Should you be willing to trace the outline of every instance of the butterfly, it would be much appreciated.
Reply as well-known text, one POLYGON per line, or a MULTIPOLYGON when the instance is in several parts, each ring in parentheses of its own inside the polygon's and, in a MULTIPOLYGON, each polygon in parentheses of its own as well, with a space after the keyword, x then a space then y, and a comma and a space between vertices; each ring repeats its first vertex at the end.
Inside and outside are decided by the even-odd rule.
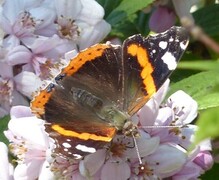
POLYGON ((176 69, 177 64, 184 52, 188 44, 189 36, 186 30, 181 27, 173 27, 165 32, 144 37, 139 34, 127 38, 122 45, 113 45, 109 43, 103 44, 97 44, 82 51, 75 57, 70 62, 55 78, 55 83, 51 83, 44 89, 32 100, 31 104, 32 112, 45 121, 46 130, 55 141, 56 145, 54 152, 63 155, 79 159, 90 153, 93 153, 110 143, 115 135, 119 133, 129 136, 138 134, 138 128, 132 123, 131 118, 158 90, 170 75, 172 71, 176 69))

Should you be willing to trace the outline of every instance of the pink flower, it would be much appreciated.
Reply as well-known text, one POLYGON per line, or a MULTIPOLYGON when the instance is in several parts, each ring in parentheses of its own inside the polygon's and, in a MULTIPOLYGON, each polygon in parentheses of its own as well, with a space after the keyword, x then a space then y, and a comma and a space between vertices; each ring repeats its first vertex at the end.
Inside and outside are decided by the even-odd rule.
POLYGON ((209 170, 213 165, 213 160, 212 155, 208 152, 210 151, 203 151, 199 153, 193 161, 193 162, 199 166, 204 170, 209 170))
POLYGON ((48 163, 45 158, 49 158, 49 156, 51 149, 49 148, 53 148, 53 142, 48 136, 45 132, 44 125, 44 121, 41 120, 32 115, 30 111, 30 108, 22 106, 16 106, 11 109, 11 119, 8 125, 8 129, 5 133, 5 136, 9 139, 10 143, 10 149, 13 154, 17 156, 18 160, 17 161, 18 165, 16 167, 14 171, 14 179, 21 178, 33 179, 40 178, 46 174, 47 179, 50 175, 52 175, 50 170, 48 167, 48 163))
MULTIPOLYGON (((34 74, 34 73, 26 71, 23 71, 17 75, 13 78, 14 80, 15 85, 17 90, 18 91, 22 94, 31 99, 33 95, 33 93, 37 91, 42 85, 42 82, 39 77, 34 74)), ((17 105, 19 105, 18 103, 17 105)), ((22 105, 21 103, 20 105, 22 105)))
POLYGON ((152 31, 157 32, 162 32, 168 29, 174 25, 176 20, 176 16, 173 10, 164 6, 158 6, 153 12, 150 18, 149 22, 149 26, 152 31))
POLYGON ((8 151, 7 147, 4 143, 0 142, 0 150, 1 154, 0 159, 0 170, 1 168, 0 175, 0 179, 5 180, 13 180, 13 172, 14 170, 12 164, 9 163, 8 156, 8 151))
POLYGON ((186 161, 186 151, 179 146, 175 145, 167 144, 163 144, 158 147, 158 148, 154 153, 150 155, 143 158, 142 160, 143 164, 139 166, 139 162, 137 161, 132 162, 132 178, 153 179, 157 179, 161 178, 170 177, 168 174, 173 173, 177 170, 181 169, 186 161))
POLYGON ((0 61, 0 103, 0 117, 2 117, 8 114, 12 106, 20 104, 24 105, 28 105, 29 103, 18 91, 17 87, 16 87, 12 72, 12 67, 5 63, 1 63, 0 61))
POLYGON ((58 33, 60 37, 68 39, 74 41, 78 44, 80 50, 81 50, 101 41, 110 31, 111 29, 110 25, 105 21, 103 19, 104 14, 104 10, 96 1, 92 0, 81 0, 73 1, 63 0, 55 1, 55 6, 57 14, 57 25, 58 33))
POLYGON ((33 72, 39 77, 43 80, 51 78, 50 69, 55 67, 59 62, 60 61, 60 57, 62 57, 65 52, 70 50, 74 47, 70 47, 70 44, 65 40, 61 39, 56 35, 51 36, 53 37, 45 37, 29 38, 27 43, 26 44, 31 51, 29 51, 29 59, 24 60, 22 63, 20 59, 19 63, 17 60, 14 64, 15 66, 16 62, 19 64, 24 64, 22 68, 24 71, 28 71, 33 72))
POLYGON ((41 32, 45 29, 52 29, 53 26, 53 30, 50 35, 54 33, 53 23, 55 18, 55 13, 52 9, 48 7, 46 3, 43 3, 40 1, 33 0, 29 1, 24 0, 20 0, 18 1, 5 1, 3 4, 3 8, 1 12, 0 24, 3 29, 8 36, 9 34, 8 38, 12 38, 14 42, 19 42, 19 40, 23 41, 27 38, 34 36, 35 33, 38 32, 38 34, 46 34, 41 32))
MULTIPOLYGON (((194 23, 194 19, 191 13, 191 9, 193 5, 197 6, 197 0, 190 1, 180 0, 163 0, 159 1, 156 1, 153 3, 154 9, 149 20, 149 28, 153 31, 158 32, 162 32, 168 29, 176 23, 176 18, 178 18, 180 22, 184 25, 185 25, 185 22, 189 22, 193 24, 194 23)), ((146 12, 148 11, 146 10, 145 10, 146 12)))

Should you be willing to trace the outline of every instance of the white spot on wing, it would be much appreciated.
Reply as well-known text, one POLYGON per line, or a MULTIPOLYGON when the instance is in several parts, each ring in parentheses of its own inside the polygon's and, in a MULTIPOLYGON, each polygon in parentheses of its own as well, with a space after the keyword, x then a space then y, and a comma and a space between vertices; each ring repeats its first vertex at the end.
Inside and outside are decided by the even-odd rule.
POLYGON ((71 148, 71 145, 68 143, 65 142, 61 144, 66 148, 71 148))
POLYGON ((167 64, 169 70, 173 70, 176 69, 177 65, 176 58, 171 54, 173 53, 167 52, 161 57, 161 58, 165 64, 167 64))
POLYGON ((154 49, 153 48, 152 53, 156 53, 156 50, 154 49))
POLYGON ((163 49, 166 49, 168 44, 166 41, 162 41, 160 42, 159 43, 159 47, 163 49))
POLYGON ((77 154, 73 154, 74 158, 77 159, 81 159, 83 157, 81 155, 77 154))
POLYGON ((86 147, 88 146, 78 144, 75 148, 84 152, 92 153, 96 152, 96 149, 92 147, 86 147))
POLYGON ((188 40, 185 45, 184 42, 180 42, 180 46, 182 50, 185 50, 188 44, 188 40))
POLYGON ((173 42, 174 40, 172 36, 171 36, 169 40, 169 42, 173 42))

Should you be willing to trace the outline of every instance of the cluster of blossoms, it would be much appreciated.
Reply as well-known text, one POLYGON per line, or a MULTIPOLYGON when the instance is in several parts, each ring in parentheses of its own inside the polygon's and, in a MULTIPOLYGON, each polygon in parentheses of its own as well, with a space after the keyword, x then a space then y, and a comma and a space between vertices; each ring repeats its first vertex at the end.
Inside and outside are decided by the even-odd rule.
POLYGON ((29 105, 29 99, 33 94, 41 85, 43 80, 51 78, 51 73, 50 69, 59 65, 60 60, 67 51, 74 50, 78 51, 101 41, 110 31, 111 27, 107 22, 103 20, 104 10, 95 0, 76 0, 72 1, 64 0, 56 0, 52 1, 42 0, 18 0, 14 1, 6 0, 0 8, 0 26, 3 31, 1 32, 0 63, 0 118, 9 113, 10 109, 13 105, 29 105))
POLYGON ((198 145, 190 152, 190 146, 192 143, 196 126, 189 123, 197 116, 197 103, 188 95, 182 91, 179 91, 170 96, 167 101, 161 104, 167 90, 169 81, 167 81, 154 97, 133 117, 133 122, 137 123, 139 127, 140 138, 136 138, 138 152, 141 158, 141 163, 140 163, 136 149, 133 143, 133 138, 122 135, 116 135, 110 145, 105 149, 101 149, 92 154, 85 156, 83 160, 78 160, 57 156, 52 153, 55 146, 54 142, 45 131, 44 125, 44 121, 31 114, 29 107, 20 106, 16 106, 11 109, 11 119, 8 126, 8 130, 4 132, 10 143, 10 149, 17 158, 17 166, 13 169, 7 158, 7 148, 1 145, 1 152, 4 152, 0 167, 4 167, 5 170, 0 177, 12 177, 15 179, 49 179, 53 178, 76 179, 129 179, 160 179, 170 177, 175 180, 188 179, 195 179, 212 166, 213 161, 210 153, 211 147, 210 141, 206 140, 198 145), (26 124, 28 128, 24 129, 22 124, 26 124))
MULTIPOLYGON (((5 144, 0 142, 0 179, 74 179, 78 180, 91 179, 159 179, 170 177, 175 180, 186 179, 195 179, 212 166, 212 157, 209 152, 211 148, 210 141, 204 141, 191 151, 189 147, 192 143, 196 126, 189 124, 197 115, 197 103, 190 97, 182 91, 178 91, 161 104, 168 88, 168 80, 154 97, 132 118, 139 127, 140 138, 136 138, 136 147, 133 138, 122 135, 117 135, 106 149, 100 149, 96 153, 85 156, 83 160, 77 160, 64 157, 58 157, 52 152, 56 144, 45 131, 44 120, 39 119, 32 114, 29 105, 29 101, 36 89, 42 85, 42 81, 52 77, 50 69, 59 66, 60 60, 66 52, 74 49, 76 52, 100 41, 110 32, 110 25, 103 20, 104 12, 103 8, 93 0, 76 0, 72 1, 64 0, 21 0, 11 1, 7 0, 1 5, 0 18, 0 26, 4 32, 2 36, 0 55, 0 118, 10 112, 11 119, 8 125, 8 130, 4 132, 10 143, 9 149, 16 158, 16 167, 10 163, 8 157, 8 150, 5 144), (137 156, 141 155, 141 161, 137 156)), ((151 16, 151 22, 156 22, 151 16)))

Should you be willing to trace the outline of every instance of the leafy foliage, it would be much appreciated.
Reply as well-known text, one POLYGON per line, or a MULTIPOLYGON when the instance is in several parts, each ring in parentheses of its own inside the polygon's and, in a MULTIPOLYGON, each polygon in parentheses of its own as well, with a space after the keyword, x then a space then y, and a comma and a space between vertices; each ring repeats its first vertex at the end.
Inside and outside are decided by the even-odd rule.
POLYGON ((10 118, 8 117, 10 116, 6 116, 0 119, 0 141, 5 143, 8 144, 8 141, 5 136, 3 132, 7 129, 8 123, 10 118))
POLYGON ((197 124, 199 128, 197 132, 196 133, 195 143, 198 143, 203 140, 210 137, 213 138, 218 137, 219 135, 219 107, 215 108, 212 108, 204 111, 200 113, 200 117, 197 123, 197 124))
POLYGON ((169 95, 178 90, 182 90, 189 94, 191 96, 198 102, 200 110, 219 106, 219 71, 205 71, 207 72, 202 72, 191 76, 180 81, 172 85, 170 90, 169 95))
POLYGON ((218 32, 219 26, 219 4, 212 4, 214 5, 206 6, 204 7, 194 13, 193 15, 195 19, 196 24, 202 27, 205 32, 209 35, 213 36, 214 35, 219 35, 219 30, 218 32))
MULTIPOLYGON (((176 82, 172 84, 169 93, 169 95, 178 90, 183 90, 194 98, 198 103, 200 112, 197 124, 199 127, 195 138, 197 143, 206 138, 219 138, 219 61, 218 63, 219 55, 201 43, 192 39, 187 52, 183 57, 181 62, 179 65, 179 69, 174 75, 172 79, 176 82)), ((97 0, 103 7, 105 11, 105 20, 111 24, 112 28, 109 38, 113 37, 117 37, 124 39, 131 35, 140 33, 146 36, 149 32, 148 22, 152 12, 145 13, 141 10, 152 4, 153 0, 137 0, 133 1, 129 0, 97 0)), ((219 4, 212 3, 211 1, 205 1, 205 4, 199 9, 192 14, 197 25, 201 27, 206 34, 212 37, 215 41, 219 42, 219 4)), ((7 116, 0 120, 0 141, 8 143, 3 133, 7 128, 9 117, 7 116)), ((219 176, 219 164, 215 164, 213 168, 203 176, 203 179, 209 180, 219 176)))
POLYGON ((105 14, 106 20, 111 24, 112 28, 111 36, 114 36, 119 37, 123 39, 126 38, 131 35, 138 33, 144 34, 144 35, 148 34, 149 30, 148 25, 149 14, 146 14, 141 11, 143 9, 153 2, 153 0, 138 0, 134 2, 129 0, 118 0, 111 2, 113 1, 107 0, 101 0, 97 1, 104 7, 106 13, 105 14))

